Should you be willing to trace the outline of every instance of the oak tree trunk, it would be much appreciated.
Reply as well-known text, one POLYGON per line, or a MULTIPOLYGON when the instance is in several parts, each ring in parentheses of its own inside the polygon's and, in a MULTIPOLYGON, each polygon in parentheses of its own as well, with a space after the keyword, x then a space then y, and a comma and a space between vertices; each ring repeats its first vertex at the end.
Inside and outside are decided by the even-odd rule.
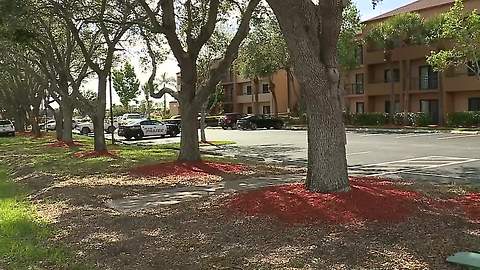
POLYGON ((346 140, 338 89, 339 75, 336 57, 337 53, 336 48, 342 20, 343 1, 335 0, 329 0, 321 1, 317 4, 309 0, 267 0, 278 20, 287 43, 294 66, 294 72, 301 85, 307 109, 308 127, 308 168, 306 186, 309 190, 316 192, 342 192, 350 190, 348 177, 345 145, 346 140))
POLYGON ((182 121, 181 122, 181 140, 180 153, 178 157, 178 161, 198 161, 201 159, 199 147, 198 132, 198 112, 193 104, 186 101, 179 101, 183 102, 180 113, 182 121))
POLYGON ((15 124, 15 131, 18 132, 24 132, 25 130, 25 111, 21 108, 17 108, 16 112, 14 116, 15 124))
POLYGON ((207 111, 208 101, 202 105, 201 111, 200 128, 201 141, 203 142, 207 142, 205 131, 207 125, 206 124, 206 117, 207 111))
POLYGON ((31 123, 32 129, 32 133, 35 137, 39 137, 41 136, 41 132, 39 124, 39 108, 35 108, 35 106, 33 109, 29 111, 30 125, 31 123))
POLYGON ((56 139, 59 141, 63 141, 63 112, 61 109, 53 110, 52 108, 53 114, 54 112, 55 125, 56 139))
POLYGON ((62 140, 67 143, 71 143, 73 142, 72 129, 73 107, 71 101, 67 98, 63 98, 62 101, 62 115, 63 119, 62 134, 62 140))
POLYGON ((107 77, 107 75, 103 74, 99 74, 98 89, 98 96, 96 100, 95 112, 92 119, 94 126, 94 151, 99 152, 107 151, 107 147, 105 139, 104 128, 106 101, 107 77))

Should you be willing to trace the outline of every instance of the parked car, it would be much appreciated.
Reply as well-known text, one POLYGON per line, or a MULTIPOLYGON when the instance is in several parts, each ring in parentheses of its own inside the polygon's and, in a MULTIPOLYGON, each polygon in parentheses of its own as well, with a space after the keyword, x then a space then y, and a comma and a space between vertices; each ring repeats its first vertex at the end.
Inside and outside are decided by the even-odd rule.
POLYGON ((238 120, 237 123, 238 128, 245 130, 248 129, 256 130, 258 128, 265 128, 269 129, 270 128, 279 129, 283 128, 284 124, 283 120, 269 116, 270 115, 252 115, 245 117, 238 120))
MULTIPOLYGON (((89 118, 88 120, 80 122, 77 123, 75 129, 80 131, 81 134, 86 135, 94 131, 94 127, 93 123, 89 118)), ((114 119, 114 125, 112 126, 110 121, 109 119, 105 119, 104 126, 104 128, 107 133, 111 133, 115 131, 118 126, 118 121, 117 123, 114 119)))
POLYGON ((178 125, 174 124, 170 124, 154 120, 142 119, 144 120, 132 121, 127 124, 119 126, 118 135, 124 137, 128 140, 133 138, 138 139, 149 136, 159 136, 164 137, 168 135, 172 137, 177 136, 180 132, 178 125))
POLYGON ((9 120, 0 120, 0 135, 15 136, 15 128, 13 123, 9 120))
POLYGON ((218 125, 225 129, 225 130, 229 128, 234 129, 238 128, 237 127, 237 121, 240 119, 245 117, 247 115, 240 113, 227 113, 227 114, 218 120, 218 125))
MULTIPOLYGON (((56 129, 56 121, 54 120, 49 120, 46 124, 46 126, 47 130, 51 130, 52 131, 56 129)), ((75 129, 77 125, 77 124, 76 120, 72 120, 72 128, 75 129)))
POLYGON ((135 113, 128 113, 121 116, 118 121, 119 124, 123 125, 127 124, 132 121, 141 120, 145 118, 141 114, 135 113))

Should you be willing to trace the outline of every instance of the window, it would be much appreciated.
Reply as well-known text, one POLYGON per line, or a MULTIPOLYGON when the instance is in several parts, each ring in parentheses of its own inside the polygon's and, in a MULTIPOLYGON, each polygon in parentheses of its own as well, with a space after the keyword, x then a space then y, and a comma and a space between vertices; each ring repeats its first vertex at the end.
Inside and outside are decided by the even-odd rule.
MULTIPOLYGON (((391 71, 390 69, 386 69, 384 72, 384 81, 385 83, 392 82, 392 76, 391 71)), ((400 80, 400 70, 396 68, 394 68, 393 71, 393 76, 394 82, 399 82, 400 80)))
POLYGON ((252 93, 252 86, 251 85, 247 85, 246 88, 245 96, 246 95, 251 95, 252 93))
POLYGON ((354 85, 354 90, 355 94, 363 94, 364 92, 364 74, 362 73, 360 74, 356 74, 355 81, 356 79, 355 87, 354 85))
POLYGON ((429 116, 431 120, 431 122, 436 123, 438 123, 439 119, 439 113, 438 100, 420 100, 420 108, 421 112, 422 112, 429 116))
POLYGON ((480 75, 480 61, 478 61, 476 65, 474 61, 469 61, 467 64, 468 77, 469 76, 478 76, 479 73, 480 75))
POLYGON ((355 58, 356 64, 361 65, 363 64, 363 47, 362 45, 358 45, 355 50, 355 58))
POLYGON ((267 115, 271 113, 271 107, 269 106, 263 106, 263 114, 267 114, 267 115))
POLYGON ((364 102, 357 102, 356 105, 356 113, 361 114, 365 112, 364 107, 364 102))
POLYGON ((262 87, 262 93, 270 93, 270 91, 269 84, 263 84, 262 87))
POLYGON ((473 98, 469 98, 468 103, 468 111, 480 111, 480 97, 477 97, 473 98))
POLYGON ((248 106, 247 109, 247 114, 252 114, 253 111, 251 106, 248 106))
MULTIPOLYGON (((385 113, 391 113, 391 104, 390 100, 386 100, 388 101, 385 101, 385 113)), ((394 108, 394 112, 397 113, 395 112, 400 112, 400 103, 399 101, 395 101, 394 108)))
POLYGON ((420 86, 420 90, 424 90, 437 89, 438 87, 438 72, 435 72, 431 66, 421 66, 419 69, 419 73, 420 83, 419 88, 420 86))

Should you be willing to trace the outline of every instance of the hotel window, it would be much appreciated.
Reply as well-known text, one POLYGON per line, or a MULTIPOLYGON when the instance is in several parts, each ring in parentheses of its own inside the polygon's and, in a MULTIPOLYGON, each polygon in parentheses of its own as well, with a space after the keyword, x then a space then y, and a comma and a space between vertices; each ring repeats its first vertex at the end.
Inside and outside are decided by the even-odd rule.
POLYGON ((365 112, 364 107, 364 103, 362 102, 357 102, 356 105, 356 113, 361 114, 365 112))
MULTIPOLYGON (((391 70, 390 69, 386 69, 384 72, 384 81, 385 83, 392 82, 391 78, 392 78, 391 70)), ((399 82, 400 80, 400 70, 396 68, 394 69, 393 70, 393 76, 394 82, 399 82)))
POLYGON ((271 113, 271 107, 269 106, 263 106, 263 114, 267 114, 267 115, 271 113))
POLYGON ((247 85, 246 88, 245 95, 251 95, 252 93, 252 86, 251 85, 247 85))
POLYGON ((473 98, 469 98, 468 103, 468 111, 480 111, 480 97, 477 97, 473 98))
POLYGON ((262 93, 270 93, 269 84, 263 84, 262 87, 262 93))
POLYGON ((252 114, 253 111, 251 106, 248 106, 247 109, 247 114, 252 114))
POLYGON ((361 65, 363 64, 363 47, 362 45, 358 45, 355 50, 355 56, 356 64, 361 65))
POLYGON ((468 67, 467 65, 468 76, 478 76, 478 75, 480 72, 480 62, 479 60, 476 65, 475 62, 471 61, 470 61, 467 63, 468 67))
POLYGON ((363 94, 364 92, 364 74, 362 73, 358 74, 356 74, 355 79, 355 84, 354 88, 355 94, 363 94))
POLYGON ((419 69, 419 84, 420 90, 438 89, 438 72, 434 71, 432 67, 428 65, 429 66, 421 66, 419 69))

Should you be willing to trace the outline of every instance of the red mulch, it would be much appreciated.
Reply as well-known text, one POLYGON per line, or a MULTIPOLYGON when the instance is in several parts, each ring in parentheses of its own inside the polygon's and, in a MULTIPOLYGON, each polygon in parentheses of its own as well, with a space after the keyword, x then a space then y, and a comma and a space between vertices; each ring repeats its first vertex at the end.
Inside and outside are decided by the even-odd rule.
POLYGON ((82 152, 77 152, 73 154, 74 157, 79 158, 96 158, 101 157, 118 158, 118 156, 116 152, 112 151, 99 151, 101 152, 93 151, 80 151, 82 152))
POLYGON ((58 142, 48 144, 47 146, 49 147, 56 148, 65 148, 76 147, 80 147, 84 145, 77 141, 68 142, 60 141, 56 141, 58 142))
POLYGON ((236 195, 226 203, 227 208, 234 213, 250 216, 267 216, 275 218, 283 222, 293 224, 308 224, 324 222, 324 223, 343 224, 367 221, 375 221, 393 223, 404 221, 417 211, 416 202, 422 196, 417 192, 398 189, 392 182, 385 181, 381 182, 367 179, 351 179, 352 190, 346 193, 330 194, 313 193, 306 190, 303 184, 297 184, 269 187, 236 195))
POLYGON ((236 164, 211 162, 173 162, 142 166, 134 168, 130 171, 130 175, 145 177, 164 177, 169 176, 192 177, 200 177, 212 175, 237 174, 249 170, 248 166, 236 164))

